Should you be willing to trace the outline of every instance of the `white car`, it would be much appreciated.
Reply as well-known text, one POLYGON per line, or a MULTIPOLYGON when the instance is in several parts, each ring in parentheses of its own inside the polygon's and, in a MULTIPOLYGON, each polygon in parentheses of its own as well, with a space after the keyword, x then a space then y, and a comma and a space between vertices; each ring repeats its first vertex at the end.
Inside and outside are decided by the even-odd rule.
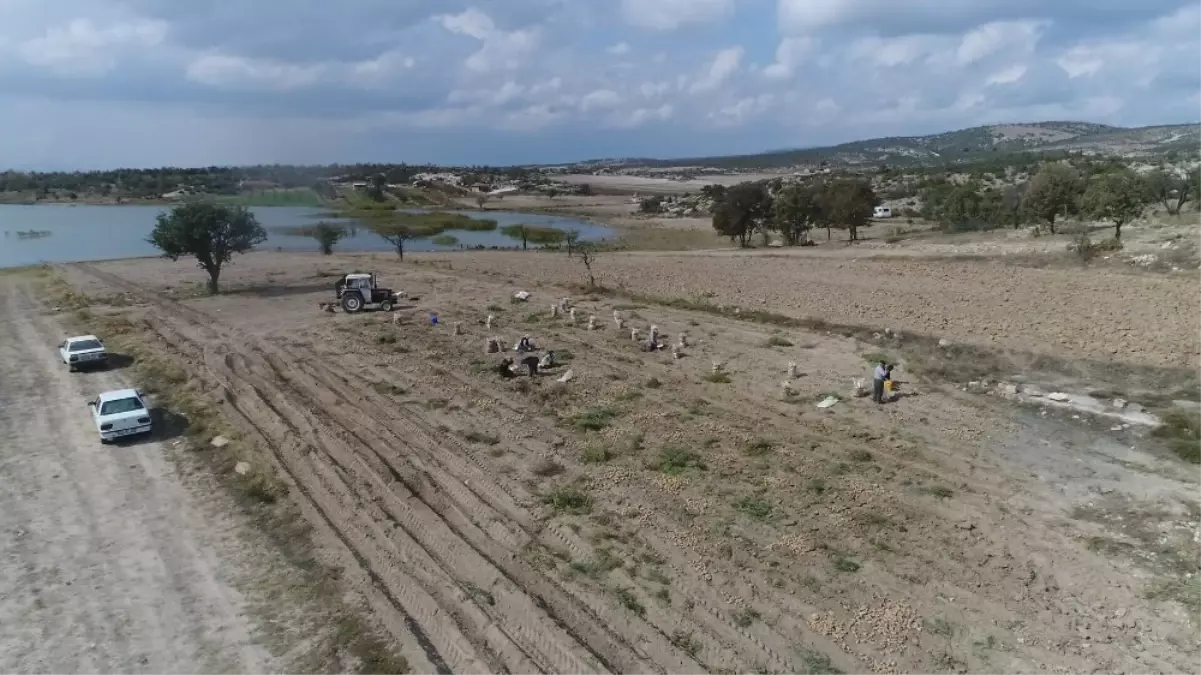
POLYGON ((97 337, 93 335, 70 337, 59 345, 60 356, 64 364, 68 366, 70 371, 75 372, 78 368, 92 366, 103 367, 107 365, 108 355, 103 342, 97 337))
POLYGON ((88 403, 91 413, 102 443, 107 443, 119 438, 153 432, 152 419, 141 392, 135 389, 122 389, 103 393, 88 403))

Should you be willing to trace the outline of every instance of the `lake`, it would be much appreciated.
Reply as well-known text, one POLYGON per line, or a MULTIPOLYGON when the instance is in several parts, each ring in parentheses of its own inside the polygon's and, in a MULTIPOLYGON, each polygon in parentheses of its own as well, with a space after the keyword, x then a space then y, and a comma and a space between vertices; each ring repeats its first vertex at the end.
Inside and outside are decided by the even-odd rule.
MULTIPOLYGON (((158 255, 158 250, 145 241, 154 227, 156 216, 169 208, 165 206, 109 206, 53 204, 49 205, 0 205, 0 268, 37 264, 43 262, 72 262, 158 255), (40 237, 20 238, 16 232, 30 230, 49 233, 40 237)), ((499 227, 522 223, 535 226, 581 231, 581 240, 600 241, 614 236, 614 230, 577 219, 547 215, 497 211, 478 212, 462 211, 466 216, 496 220, 500 224, 496 232, 448 231, 464 246, 509 247, 520 243, 501 235, 499 227)), ((316 243, 313 239, 272 232, 273 228, 312 225, 328 213, 324 210, 306 207, 251 207, 252 211, 268 234, 268 240, 257 250, 317 251, 316 243)), ((392 246, 365 228, 359 227, 354 235, 340 241, 334 250, 346 252, 395 251, 392 246)), ((426 239, 408 241, 406 251, 458 250, 459 246, 441 247, 426 239)))

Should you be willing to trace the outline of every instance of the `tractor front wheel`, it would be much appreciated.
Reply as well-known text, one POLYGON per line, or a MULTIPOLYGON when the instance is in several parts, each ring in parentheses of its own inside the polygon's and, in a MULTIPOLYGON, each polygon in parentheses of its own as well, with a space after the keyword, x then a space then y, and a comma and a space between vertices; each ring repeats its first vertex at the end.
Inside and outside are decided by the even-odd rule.
POLYGON ((385 300, 379 304, 379 309, 384 312, 391 312, 393 309, 393 302, 390 300, 385 300))
POLYGON ((359 311, 362 309, 363 305, 361 297, 355 295, 347 294, 342 297, 341 305, 344 311, 348 313, 354 313, 359 311))

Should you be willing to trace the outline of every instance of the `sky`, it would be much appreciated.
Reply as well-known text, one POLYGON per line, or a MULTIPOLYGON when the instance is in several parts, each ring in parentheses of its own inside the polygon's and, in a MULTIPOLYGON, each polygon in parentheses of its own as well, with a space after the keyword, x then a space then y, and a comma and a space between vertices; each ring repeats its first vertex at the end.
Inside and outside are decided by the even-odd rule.
POLYGON ((1201 2, 1192 0, 286 0, 0 0, 0 168, 47 170, 275 163, 391 162, 506 165, 620 157, 685 157, 824 145, 889 135, 918 135, 994 123, 1069 119, 1125 126, 1194 122, 1201 118, 1201 2))

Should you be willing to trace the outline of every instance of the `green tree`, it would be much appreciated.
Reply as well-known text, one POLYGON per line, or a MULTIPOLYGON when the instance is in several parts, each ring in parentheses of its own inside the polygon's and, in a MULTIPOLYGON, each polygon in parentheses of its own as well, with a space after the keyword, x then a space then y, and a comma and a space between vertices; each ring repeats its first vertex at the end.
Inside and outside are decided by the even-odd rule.
POLYGON ((438 225, 419 221, 414 218, 404 217, 409 214, 401 214, 400 217, 384 221, 372 222, 368 226, 372 231, 395 247, 399 257, 402 261, 406 244, 410 239, 418 239, 435 236, 441 233, 445 228, 438 225))
POLYGON ((319 222, 312 230, 310 236, 317 241, 322 254, 327 255, 332 254, 334 245, 349 234, 346 228, 335 224, 324 222, 319 222))
POLYGON ((1045 164, 1031 180, 1023 200, 1025 209, 1036 220, 1047 223, 1050 233, 1055 234, 1056 219, 1073 208, 1080 193, 1080 182, 1078 172, 1070 166, 1057 162, 1045 164))
POLYGON ((205 202, 194 202, 175 207, 168 213, 159 214, 154 228, 147 241, 163 252, 164 256, 174 261, 185 256, 194 256, 200 268, 204 269, 209 275, 208 291, 213 295, 219 292, 219 279, 222 268, 234 255, 248 252, 267 239, 267 234, 253 214, 245 207, 229 206, 205 202))
POLYGON ((785 244, 792 246, 804 243, 808 238, 808 234, 819 218, 820 208, 813 190, 805 186, 797 184, 791 184, 781 188, 774 199, 774 225, 784 239, 785 244))
POLYGON ((858 241, 858 228, 870 225, 874 207, 878 201, 869 181, 859 179, 840 179, 825 185, 821 194, 820 201, 828 225, 846 227, 849 232, 849 242, 858 241))
POLYGON ((1145 189, 1149 200, 1162 204, 1169 215, 1178 215, 1183 207, 1190 199, 1194 200, 1201 199, 1201 173, 1197 168, 1183 175, 1161 169, 1157 169, 1147 173, 1144 179, 1145 189))
POLYGON ((560 244, 566 239, 567 233, 557 228, 533 226, 522 224, 501 227, 501 233, 505 236, 522 241, 523 250, 527 249, 529 243, 543 245, 560 244))
POLYGON ((717 203, 713 215, 713 227, 720 234, 738 242, 741 247, 747 247, 751 237, 756 231, 764 229, 769 222, 772 214, 772 199, 763 183, 755 182, 745 182, 734 185, 727 189, 721 201, 717 203))
POLYGON ((1114 239, 1120 240, 1122 226, 1140 216, 1146 207, 1148 197, 1145 185, 1133 171, 1126 169, 1102 175, 1092 180, 1083 197, 1083 209, 1095 218, 1112 222, 1115 228, 1114 239))

